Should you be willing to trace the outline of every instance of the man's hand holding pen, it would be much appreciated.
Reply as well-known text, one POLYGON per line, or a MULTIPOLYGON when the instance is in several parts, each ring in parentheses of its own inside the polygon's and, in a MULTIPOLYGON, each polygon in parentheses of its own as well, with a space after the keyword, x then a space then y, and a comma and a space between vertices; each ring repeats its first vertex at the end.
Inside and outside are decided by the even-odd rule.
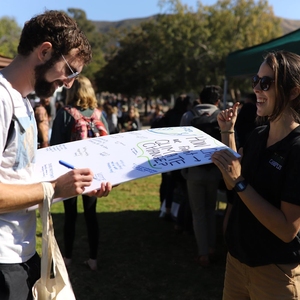
MULTIPOLYGON (((60 177, 56 180, 51 183, 55 186, 55 193, 54 198, 64 198, 70 195, 65 195, 64 190, 67 191, 74 190, 74 195, 84 194, 85 188, 89 187, 94 179, 93 173, 90 169, 86 168, 82 169, 77 169, 72 165, 60 160, 59 163, 67 168, 72 169, 72 171, 68 172, 60 177)), ((110 182, 101 182, 99 189, 91 191, 92 192, 87 193, 88 196, 105 197, 109 194, 112 189, 112 186, 110 182)))

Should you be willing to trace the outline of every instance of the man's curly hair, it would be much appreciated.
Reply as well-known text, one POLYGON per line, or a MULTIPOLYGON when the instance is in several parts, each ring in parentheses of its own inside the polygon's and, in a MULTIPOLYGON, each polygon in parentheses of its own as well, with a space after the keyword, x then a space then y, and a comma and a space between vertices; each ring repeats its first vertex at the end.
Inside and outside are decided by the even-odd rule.
POLYGON ((38 46, 44 42, 50 42, 53 47, 53 58, 57 58, 61 57, 61 54, 66 55, 70 52, 69 51, 75 48, 79 50, 76 56, 80 58, 86 65, 91 61, 92 55, 91 47, 84 33, 79 28, 76 22, 64 12, 49 10, 32 18, 26 22, 22 31, 18 48, 18 55, 27 56, 38 46))

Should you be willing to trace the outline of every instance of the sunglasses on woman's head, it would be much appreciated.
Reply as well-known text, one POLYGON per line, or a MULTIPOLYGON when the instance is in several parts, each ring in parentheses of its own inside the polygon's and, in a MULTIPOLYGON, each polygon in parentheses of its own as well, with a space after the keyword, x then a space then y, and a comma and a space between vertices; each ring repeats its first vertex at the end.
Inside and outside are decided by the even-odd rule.
POLYGON ((268 91, 271 85, 275 80, 270 77, 266 76, 260 77, 257 75, 255 75, 252 79, 252 88, 255 88, 259 82, 261 90, 266 91, 268 91))

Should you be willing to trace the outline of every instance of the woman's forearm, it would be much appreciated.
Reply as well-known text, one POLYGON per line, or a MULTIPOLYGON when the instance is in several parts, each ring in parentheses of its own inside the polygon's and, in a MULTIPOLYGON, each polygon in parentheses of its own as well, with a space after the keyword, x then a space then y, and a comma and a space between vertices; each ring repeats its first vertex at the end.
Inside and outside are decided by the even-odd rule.
POLYGON ((226 131, 221 131, 221 135, 222 143, 226 145, 230 148, 235 151, 237 151, 236 146, 234 130, 230 130, 226 131))

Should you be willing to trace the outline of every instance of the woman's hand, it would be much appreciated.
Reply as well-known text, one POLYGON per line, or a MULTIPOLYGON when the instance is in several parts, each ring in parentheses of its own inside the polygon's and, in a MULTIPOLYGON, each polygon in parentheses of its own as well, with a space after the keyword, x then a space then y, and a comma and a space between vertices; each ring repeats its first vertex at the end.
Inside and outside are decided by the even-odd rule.
POLYGON ((234 107, 227 109, 220 112, 217 118, 219 126, 221 131, 229 131, 234 130, 234 127, 236 120, 238 112, 238 108, 240 104, 241 103, 237 102, 232 106, 234 107))
POLYGON ((216 151, 211 157, 212 160, 214 164, 218 167, 221 172, 223 176, 224 181, 226 185, 227 189, 231 190, 235 185, 238 181, 243 180, 242 176, 241 175, 241 166, 239 158, 236 157, 230 150, 226 149, 224 150, 216 151))

